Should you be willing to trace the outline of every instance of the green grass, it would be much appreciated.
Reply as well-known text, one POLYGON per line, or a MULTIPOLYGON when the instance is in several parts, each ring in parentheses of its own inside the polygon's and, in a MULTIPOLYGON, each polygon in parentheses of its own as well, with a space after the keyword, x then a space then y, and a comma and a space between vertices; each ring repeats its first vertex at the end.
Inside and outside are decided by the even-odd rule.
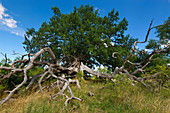
POLYGON ((74 84, 70 84, 70 85, 75 96, 80 98, 84 100, 82 101, 74 100, 70 101, 67 107, 63 110, 65 98, 62 96, 58 96, 57 100, 53 100, 50 104, 49 101, 50 94, 54 94, 54 91, 53 91, 46 93, 33 93, 25 97, 24 96, 20 97, 15 100, 11 100, 5 104, 0 106, 0 112, 3 113, 12 113, 17 111, 19 113, 64 113, 74 112, 77 113, 169 113, 170 111, 170 96, 169 89, 161 89, 161 91, 152 93, 147 90, 147 89, 143 87, 138 84, 136 86, 132 86, 130 83, 126 82, 121 82, 113 83, 109 81, 107 82, 88 82, 90 81, 81 83, 81 89, 78 89, 74 84), (88 93, 90 91, 95 94, 93 95, 95 96, 89 96, 88 93), (104 89, 100 89, 100 88, 104 86, 104 89))

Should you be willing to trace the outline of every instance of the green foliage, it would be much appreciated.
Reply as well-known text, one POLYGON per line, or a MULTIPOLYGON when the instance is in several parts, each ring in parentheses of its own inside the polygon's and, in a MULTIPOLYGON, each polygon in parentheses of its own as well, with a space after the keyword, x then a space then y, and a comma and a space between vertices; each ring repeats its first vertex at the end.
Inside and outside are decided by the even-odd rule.
POLYGON ((116 84, 112 82, 111 81, 106 83, 102 82, 88 82, 88 81, 85 83, 81 83, 81 89, 77 89, 77 86, 71 85, 71 87, 75 96, 80 98, 84 100, 81 102, 76 100, 72 100, 69 102, 67 107, 63 110, 65 99, 65 97, 61 96, 59 96, 54 100, 49 103, 49 96, 50 94, 54 95, 54 92, 32 94, 26 97, 21 97, 2 106, 0 106, 0 111, 1 113, 8 112, 12 113, 13 112, 20 112, 27 113, 25 112, 34 113, 56 113, 60 112, 65 113, 69 112, 82 113, 136 113, 140 113, 147 112, 145 113, 151 112, 155 113, 159 112, 164 113, 169 112, 169 90, 161 89, 161 92, 157 92, 153 93, 149 92, 146 88, 140 87, 137 83, 134 87, 129 83, 124 83, 123 81, 119 83, 116 84), (93 95, 95 96, 89 96, 88 93, 90 91, 95 94, 93 95), (101 87, 105 87, 102 90, 101 87))
MULTIPOLYGON (((3 84, 1 81, 0 88, 0 92, 6 89, 12 89, 15 85, 15 83, 19 82, 18 78, 17 78, 11 77, 13 78, 9 78, 3 81, 3 84)), ((10 63, 13 61, 9 59, 5 60, 7 59, 2 59, 0 63, 0 66, 3 66, 10 67, 10 63)), ((0 70, 0 74, 7 75, 9 75, 7 74, 11 71, 9 70, 0 70)), ((0 80, 2 79, 1 77, 0 80)))
POLYGON ((168 19, 162 24, 165 24, 157 28, 157 31, 155 32, 157 35, 158 39, 157 40, 155 39, 151 39, 150 38, 149 43, 146 47, 148 49, 153 49, 153 50, 157 49, 157 47, 161 48, 160 45, 157 44, 160 44, 160 41, 162 45, 167 44, 170 39, 170 17, 168 17, 168 19))
POLYGON ((27 75, 30 77, 36 75, 40 74, 45 71, 44 70, 42 67, 35 67, 29 70, 28 71, 27 75))
MULTIPOLYGON (((62 14, 59 9, 60 8, 54 7, 52 9, 54 14, 48 22, 44 22, 41 26, 37 32, 34 28, 28 29, 26 33, 28 37, 32 37, 31 41, 31 45, 34 53, 38 51, 44 47, 50 47, 56 55, 57 59, 64 55, 66 56, 65 60, 69 63, 76 59, 91 67, 98 65, 102 64, 110 68, 114 68, 116 63, 121 65, 120 59, 116 59, 116 60, 112 58, 112 54, 115 50, 119 52, 125 57, 129 52, 129 50, 136 39, 130 38, 130 35, 125 36, 124 33, 127 29, 128 21, 124 18, 120 20, 118 11, 115 11, 115 9, 108 13, 108 15, 103 17, 100 16, 99 11, 95 10, 93 6, 87 5, 83 6, 83 5, 78 8, 74 6, 74 10, 67 14, 62 14), (114 44, 114 46, 111 45, 114 44)), ((29 51, 28 42, 25 41, 24 43, 29 51)))
POLYGON ((2 59, 0 62, 0 66, 4 66, 9 67, 10 65, 11 62, 12 64, 12 60, 8 58, 6 61, 6 59, 2 59))
POLYGON ((149 42, 147 46, 146 45, 146 49, 153 49, 153 50, 157 48, 158 45, 156 44, 160 43, 157 41, 159 40, 151 39, 147 42, 149 42))
POLYGON ((146 70, 147 74, 152 74, 163 71, 164 72, 168 74, 169 75, 170 75, 170 71, 167 67, 165 63, 164 65, 156 65, 155 67, 151 66, 153 67, 147 67, 146 70), (148 72, 147 73, 147 71, 148 71, 148 72))
POLYGON ((168 21, 167 19, 163 24, 165 24, 157 28, 157 31, 155 32, 157 35, 158 39, 151 39, 147 42, 149 42, 147 46, 146 45, 146 49, 149 49, 154 50, 158 48, 159 49, 166 49, 167 48, 169 44, 168 45, 170 38, 170 17, 168 17, 168 21), (167 45, 167 47, 161 47, 161 45, 167 45))
POLYGON ((108 69, 108 67, 103 67, 105 68, 98 68, 98 71, 102 73, 106 73, 111 74, 112 73, 111 70, 108 69))
MULTIPOLYGON (((18 72, 14 74, 9 78, 7 78, 0 83, 0 92, 3 91, 8 90, 12 90, 14 88, 23 81, 23 74, 22 72, 18 72)), ((41 67, 36 67, 31 69, 30 69, 27 74, 28 78, 41 73, 45 70, 41 67)), ((5 59, 3 59, 2 61, 1 59, 0 66, 3 66, 10 67, 10 65, 12 61, 13 60, 8 59, 7 58, 7 63, 5 59)), ((9 70, 0 70, 0 74, 8 75, 8 73, 12 72, 9 70)), ((20 63, 18 63, 14 65, 16 66, 14 67, 19 67, 20 65, 20 63)), ((15 61, 20 59, 20 57, 16 57, 14 60, 15 61)), ((28 82, 30 80, 29 78, 28 82)), ((0 80, 2 79, 1 77, 0 80)))
POLYGON ((165 39, 166 38, 170 40, 170 18, 169 16, 167 20, 165 20, 164 24, 166 24, 158 28, 156 34, 157 32, 157 37, 159 37, 161 39, 165 39))
POLYGON ((79 71, 77 74, 77 77, 80 78, 84 76, 84 72, 83 71, 79 71))
MULTIPOLYGON (((147 68, 146 69, 146 73, 144 73, 148 75, 146 76, 151 76, 156 73, 161 72, 160 76, 159 74, 155 79, 153 79, 146 82, 150 83, 151 87, 155 89, 156 91, 158 87, 160 90, 160 86, 161 87, 169 88, 170 86, 169 77, 170 79, 170 69, 165 65, 157 65, 155 66, 151 66, 147 68)), ((145 76, 144 74, 143 76, 145 76)))
MULTIPOLYGON (((111 70, 108 69, 108 67, 104 67, 104 68, 99 67, 97 71, 99 71, 99 72, 107 74, 107 73, 110 74, 112 73, 111 70)), ((92 75, 90 76, 90 80, 99 81, 106 81, 106 79, 104 78, 99 77, 92 75)))
MULTIPOLYGON (((158 49, 159 50, 164 49, 164 50, 169 48, 170 34, 170 17, 168 17, 168 19, 163 23, 165 24, 157 28, 157 31, 155 32, 157 35, 158 39, 151 39, 147 42, 149 42, 148 45, 147 44, 145 48, 150 50, 153 51, 158 49)), ((162 66, 167 64, 170 63, 170 61, 169 57, 170 51, 167 53, 165 53, 155 54, 152 59, 157 59, 153 61, 152 61, 150 65, 148 66, 152 67, 156 67, 158 65, 162 65, 162 66)), ((140 55, 140 61, 142 61, 145 57, 149 55, 149 53, 147 52, 143 53, 145 54, 140 55)))
POLYGON ((83 71, 79 71, 77 74, 76 79, 77 77, 80 82, 85 82, 84 77, 83 79, 84 75, 84 72, 83 71))

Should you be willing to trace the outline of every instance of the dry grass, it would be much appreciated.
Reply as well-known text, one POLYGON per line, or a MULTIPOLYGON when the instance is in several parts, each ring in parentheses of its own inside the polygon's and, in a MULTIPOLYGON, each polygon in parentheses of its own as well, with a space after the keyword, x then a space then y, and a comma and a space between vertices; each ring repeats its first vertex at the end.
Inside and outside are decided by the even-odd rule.
POLYGON ((49 101, 50 94, 54 94, 54 90, 53 92, 43 93, 33 93, 27 96, 22 96, 16 99, 12 99, 8 102, 3 105, 0 105, 0 112, 3 113, 57 113, 65 112, 86 113, 120 113, 128 112, 133 113, 145 113, 149 112, 154 113, 158 112, 159 113, 170 113, 170 105, 169 90, 163 90, 159 92, 152 93, 148 91, 140 86, 133 86, 128 83, 122 83, 124 82, 116 83, 116 84, 108 82, 109 83, 93 82, 88 82, 84 83, 81 83, 81 89, 77 89, 77 87, 73 85, 71 85, 73 91, 75 95, 76 96, 83 99, 83 101, 82 102, 75 100, 70 101, 70 102, 65 110, 63 110, 65 98, 61 96, 57 98, 57 101, 55 100, 50 103, 49 103, 48 99, 49 101), (95 96, 88 96, 89 91, 93 92, 95 96), (104 86, 104 89, 100 89, 100 88, 104 86))

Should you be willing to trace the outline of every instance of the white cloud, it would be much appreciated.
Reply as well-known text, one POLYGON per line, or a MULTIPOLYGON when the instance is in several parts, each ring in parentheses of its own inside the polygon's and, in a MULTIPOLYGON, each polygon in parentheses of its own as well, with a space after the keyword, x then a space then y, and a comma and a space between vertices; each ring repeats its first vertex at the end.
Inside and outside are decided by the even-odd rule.
POLYGON ((19 27, 13 28, 11 28, 3 24, 4 25, 0 25, 0 30, 1 30, 9 32, 18 36, 24 37, 25 31, 25 30, 19 27))
POLYGON ((16 28, 17 27, 16 23, 18 22, 11 18, 8 19, 5 19, 1 22, 11 28, 16 28))
POLYGON ((168 46, 164 44, 160 46, 162 47, 161 48, 163 49, 167 47, 168 46))
POLYGON ((149 49, 145 49, 145 52, 151 52, 153 51, 149 49))
POLYGON ((0 24, 3 24, 9 27, 10 28, 16 28, 17 27, 16 23, 17 25, 17 21, 12 18, 9 14, 5 13, 6 9, 7 10, 2 4, 1 2, 0 5, 0 24))
POLYGON ((5 11, 5 9, 0 2, 0 19, 2 19, 5 11))
POLYGON ((167 67, 170 67, 170 63, 169 64, 168 62, 167 67))
POLYGON ((95 6, 95 11, 98 10, 97 6, 96 8, 95 6))
POLYGON ((104 9, 100 9, 97 7, 94 8, 96 12, 98 9, 98 13, 105 13, 105 10, 104 9))
POLYGON ((110 42, 111 46, 112 46, 116 45, 112 42, 110 42))
POLYGON ((10 33, 17 35, 18 37, 19 33, 13 31, 10 33))
POLYGON ((98 71, 99 68, 103 69, 106 68, 102 65, 98 66, 95 66, 95 67, 94 71, 98 71))
POLYGON ((18 36, 24 37, 25 31, 25 30, 17 26, 17 24, 18 22, 10 15, 6 13, 7 9, 1 4, 3 3, 0 3, 0 30, 3 30, 9 32, 18 36))
POLYGON ((168 40, 167 45, 168 46, 170 46, 170 40, 168 40))
POLYGON ((170 46, 170 40, 168 40, 166 44, 162 44, 161 47, 162 49, 166 48, 170 46))
POLYGON ((107 49, 108 47, 108 46, 105 42, 104 45, 107 49))

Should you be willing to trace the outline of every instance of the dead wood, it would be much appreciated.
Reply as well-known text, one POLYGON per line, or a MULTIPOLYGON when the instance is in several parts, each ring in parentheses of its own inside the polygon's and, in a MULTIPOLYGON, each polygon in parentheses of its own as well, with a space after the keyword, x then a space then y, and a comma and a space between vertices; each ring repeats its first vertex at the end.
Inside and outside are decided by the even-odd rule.
MULTIPOLYGON (((31 54, 32 51, 31 44, 29 43, 30 49, 29 53, 24 55, 20 54, 21 55, 21 60, 18 60, 12 63, 11 67, 5 67, 7 66, 0 67, 0 70, 7 70, 9 71, 7 75, 1 74, 0 75, 0 83, 1 83, 6 79, 10 78, 12 76, 18 76, 14 74, 18 73, 16 72, 20 72, 23 77, 23 81, 13 89, 14 90, 9 91, 9 95, 7 97, 0 101, 2 104, 8 101, 14 93, 26 83, 28 82, 28 79, 31 79, 27 86, 23 91, 27 90, 32 86, 36 79, 39 79, 38 84, 41 93, 42 91, 43 93, 43 89, 47 88, 49 91, 49 88, 53 88, 54 86, 58 86, 59 91, 58 93, 50 97, 50 101, 59 95, 62 95, 66 97, 65 106, 67 106, 67 104, 70 100, 75 99, 82 101, 82 99, 75 97, 70 87, 70 83, 75 82, 77 85, 79 89, 80 87, 79 82, 76 78, 76 80, 69 79, 72 77, 76 77, 76 76, 79 71, 86 72, 92 75, 103 78, 107 78, 115 82, 112 78, 119 74, 123 74, 133 81, 136 81, 140 83, 144 86, 151 91, 153 91, 151 89, 144 81, 149 79, 153 79, 157 76, 161 74, 161 72, 159 73, 154 74, 151 76, 140 77, 136 77, 135 75, 140 72, 145 72, 145 68, 150 64, 153 59, 152 58, 155 54, 162 53, 168 53, 170 49, 169 45, 166 49, 160 49, 158 48, 149 54, 144 60, 144 61, 135 63, 130 61, 130 59, 136 56, 141 52, 136 52, 136 47, 137 43, 146 43, 151 29, 155 28, 157 27, 151 27, 152 23, 152 20, 151 22, 144 41, 135 41, 130 55, 124 60, 120 54, 118 52, 114 52, 112 56, 116 59, 115 54, 118 54, 124 64, 120 67, 116 67, 112 73, 111 74, 103 73, 96 71, 93 70, 87 66, 82 63, 84 62, 80 62, 75 57, 75 61, 67 67, 64 67, 59 63, 63 61, 61 60, 67 55, 64 55, 58 62, 53 52, 50 48, 44 48, 40 49, 37 53, 33 54, 31 54), (48 68, 44 69, 44 72, 42 73, 29 78, 27 74, 28 70, 29 70, 37 66, 43 66, 44 65, 48 68), (43 82, 48 80, 50 78, 54 78, 56 81, 51 84, 52 85, 42 87, 43 82), (50 55, 50 61, 46 61, 42 58, 41 57, 39 61, 37 58, 40 57, 44 53, 45 53, 50 55), (130 68, 134 66, 138 66, 141 67, 132 72, 130 72, 130 68), (71 96, 69 97, 65 94, 64 93, 67 88, 71 96), (21 65, 17 68, 14 66, 18 63, 21 65), (131 66, 127 69, 125 68, 128 63, 131 66), (24 59, 25 56, 28 56, 28 59, 24 59), (59 74, 63 76, 58 76, 59 74)), ((29 42, 26 36, 25 35, 25 39, 29 42)), ((5 55, 6 61, 7 63, 7 58, 5 53, 5 55)), ((19 53, 14 52, 14 54, 19 54, 19 53)))

